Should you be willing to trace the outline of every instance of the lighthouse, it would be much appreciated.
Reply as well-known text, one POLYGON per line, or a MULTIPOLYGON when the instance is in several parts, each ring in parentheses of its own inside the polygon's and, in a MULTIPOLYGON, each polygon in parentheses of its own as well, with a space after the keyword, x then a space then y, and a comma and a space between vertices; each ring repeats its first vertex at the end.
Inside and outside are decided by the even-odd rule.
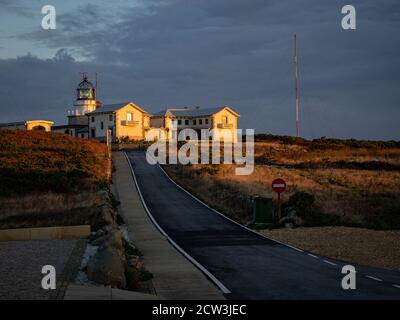
POLYGON ((76 91, 76 99, 73 104, 73 106, 68 112, 68 125, 88 125, 88 119, 87 114, 94 111, 101 106, 101 102, 96 99, 96 87, 90 82, 86 73, 84 73, 82 81, 78 85, 76 91))

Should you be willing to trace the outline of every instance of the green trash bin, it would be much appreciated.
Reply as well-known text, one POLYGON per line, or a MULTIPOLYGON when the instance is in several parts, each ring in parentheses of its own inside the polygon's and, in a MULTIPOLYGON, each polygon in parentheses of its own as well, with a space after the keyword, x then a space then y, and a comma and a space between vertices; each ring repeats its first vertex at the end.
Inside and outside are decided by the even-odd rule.
POLYGON ((273 199, 264 197, 256 196, 255 198, 254 196, 253 211, 253 223, 256 224, 263 224, 274 223, 274 208, 273 199))

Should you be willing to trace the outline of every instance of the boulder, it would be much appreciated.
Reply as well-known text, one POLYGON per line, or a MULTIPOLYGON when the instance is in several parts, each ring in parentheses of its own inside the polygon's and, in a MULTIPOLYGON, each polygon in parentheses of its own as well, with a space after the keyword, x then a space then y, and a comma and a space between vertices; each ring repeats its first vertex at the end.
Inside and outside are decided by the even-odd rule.
POLYGON ((122 232, 118 229, 109 226, 98 232, 99 237, 93 240, 91 244, 95 246, 100 246, 97 252, 89 261, 87 269, 88 278, 93 281, 99 284, 108 285, 118 288, 123 288, 126 286, 125 267, 126 263, 125 258, 125 254, 122 237, 122 232))
POLYGON ((109 207, 108 205, 102 205, 97 208, 97 211, 95 217, 95 221, 93 222, 93 226, 94 230, 98 230, 104 227, 109 225, 113 225, 115 220, 114 221, 114 216, 112 211, 109 207))
POLYGON ((287 228, 291 228, 301 226, 305 223, 304 222, 300 217, 293 215, 289 215, 291 216, 286 216, 281 219, 280 218, 279 224, 284 226, 287 228))
POLYGON ((89 242, 91 243, 97 239, 105 236, 106 234, 105 230, 101 229, 97 230, 96 232, 92 232, 89 238, 89 242))
POLYGON ((111 226, 106 228, 102 229, 101 228, 96 234, 100 235, 96 237, 94 236, 91 238, 90 243, 94 246, 108 247, 112 247, 120 251, 124 251, 123 241, 123 237, 122 233, 119 229, 115 228, 112 228, 111 226))
POLYGON ((107 234, 105 235, 104 235, 100 237, 96 238, 91 241, 90 240, 91 245, 95 246, 99 246, 103 245, 105 241, 109 238, 109 235, 107 234))
POLYGON ((120 252, 116 249, 112 247, 104 247, 96 253, 90 260, 88 264, 87 270, 88 278, 92 281, 96 283, 104 285, 122 289, 126 287, 125 264, 121 256, 120 252))
POLYGON ((101 246, 100 249, 101 250, 104 248, 113 248, 119 251, 122 257, 124 257, 125 256, 123 242, 123 237, 122 232, 118 229, 113 229, 107 236, 107 238, 101 246))

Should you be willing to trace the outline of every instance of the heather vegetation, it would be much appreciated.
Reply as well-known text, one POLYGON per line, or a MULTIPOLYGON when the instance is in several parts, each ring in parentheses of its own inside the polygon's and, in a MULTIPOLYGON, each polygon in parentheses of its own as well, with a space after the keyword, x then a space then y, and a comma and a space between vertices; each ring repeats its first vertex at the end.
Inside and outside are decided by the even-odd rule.
POLYGON ((304 221, 304 226, 353 226, 384 230, 400 228, 400 142, 394 141, 388 142, 328 139, 322 138, 311 141, 300 138, 265 135, 256 135, 255 152, 255 170, 250 176, 235 176, 234 165, 210 165, 166 166, 167 171, 180 183, 218 210, 243 223, 251 223, 253 206, 252 200, 255 195, 277 198, 271 189, 271 181, 279 176, 288 182, 288 189, 283 195, 284 207, 296 206, 297 213, 304 221))
POLYGON ((111 175, 111 168, 106 146, 97 142, 70 137, 62 134, 28 131, 13 131, 1 130, 0 138, 0 229, 11 228, 92 224, 97 213, 97 206, 103 202, 105 191, 108 187, 111 175))
POLYGON ((1 130, 0 135, 0 196, 9 196, 24 195, 34 192, 50 192, 60 193, 98 189, 109 182, 110 174, 108 167, 107 150, 105 145, 97 142, 75 138, 60 134, 39 132, 13 131, 1 130))

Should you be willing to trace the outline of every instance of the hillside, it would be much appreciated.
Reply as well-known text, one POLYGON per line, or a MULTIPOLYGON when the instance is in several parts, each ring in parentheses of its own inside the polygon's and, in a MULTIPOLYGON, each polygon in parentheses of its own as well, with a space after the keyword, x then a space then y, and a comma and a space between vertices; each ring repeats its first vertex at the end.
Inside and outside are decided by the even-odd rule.
POLYGON ((107 147, 95 141, 80 139, 61 134, 29 131, 14 131, 0 130, 0 229, 24 227, 54 226, 86 224, 91 224, 96 213, 94 209, 104 201, 104 193, 108 187, 111 175, 111 164, 107 154, 107 147))
POLYGON ((108 182, 109 176, 106 146, 97 142, 75 138, 60 134, 29 131, 13 131, 1 130, 0 135, 0 196, 24 195, 33 192, 70 192, 96 188, 108 182))
POLYGON ((268 135, 256 135, 255 152, 255 170, 250 176, 235 176, 233 165, 215 165, 165 166, 173 178, 196 194, 212 206, 243 223, 250 223, 252 219, 252 198, 256 195, 277 198, 271 189, 271 181, 279 176, 288 182, 288 189, 283 195, 284 206, 293 205, 294 200, 289 201, 290 197, 296 194, 297 199, 306 193, 315 201, 304 210, 298 209, 298 213, 303 218, 305 226, 354 226, 375 229, 400 229, 400 143, 394 141, 384 142, 329 139, 320 139, 312 141, 290 137, 283 137, 268 135))

